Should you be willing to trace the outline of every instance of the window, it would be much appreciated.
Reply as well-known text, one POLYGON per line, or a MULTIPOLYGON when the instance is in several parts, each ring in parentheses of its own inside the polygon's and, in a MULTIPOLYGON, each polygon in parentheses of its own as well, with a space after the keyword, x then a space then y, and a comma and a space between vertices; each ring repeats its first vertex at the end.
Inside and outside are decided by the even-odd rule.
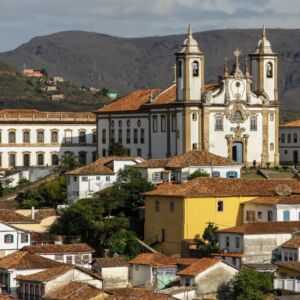
POLYGON ((158 128, 157 120, 157 116, 153 116, 153 132, 157 132, 158 128))
POLYGON ((287 134, 287 143, 291 143, 291 134, 289 134, 291 133, 287 134))
POLYGON ((232 262, 233 266, 237 266, 237 258, 236 257, 232 257, 232 262))
POLYGON ((215 131, 223 131, 223 118, 221 114, 219 112, 217 115, 216 113, 215 120, 215 131))
POLYGON ((194 77, 198 77, 199 75, 199 63, 196 61, 195 60, 192 64, 192 68, 193 74, 194 77))
POLYGON ((126 132, 126 143, 129 144, 130 144, 130 129, 127 129, 126 132))
POLYGON ((274 114, 272 112, 270 115, 270 121, 274 121, 274 114))
POLYGON ((198 143, 193 143, 192 145, 192 149, 195 150, 199 149, 198 148, 198 143))
POLYGON ((290 221, 290 212, 288 211, 284 211, 283 214, 283 221, 290 221))
POLYGON ((75 263, 76 265, 80 265, 81 263, 81 259, 80 255, 76 255, 75 258, 75 263))
POLYGON ((242 114, 241 111, 237 110, 236 110, 233 115, 233 120, 236 121, 240 121, 244 118, 242 118, 242 114))
POLYGON ((137 127, 141 127, 141 120, 137 120, 137 127))
POLYGON ((23 143, 30 143, 30 132, 27 130, 23 132, 23 143))
POLYGON ((77 176, 73 176, 73 181, 76 182, 77 182, 77 176))
POLYGON ((2 153, 0 153, 0 167, 2 167, 2 153))
POLYGON ((179 59, 177 68, 178 70, 177 69, 178 78, 180 78, 182 77, 182 61, 180 60, 179 59))
POLYGON ((114 143, 115 141, 115 130, 113 129, 111 129, 111 138, 110 136, 111 143, 114 143))
POLYGON ((174 212, 175 210, 175 204, 174 200, 170 200, 170 208, 169 206, 170 212, 174 212))
POLYGON ((241 238, 237 237, 235 239, 235 245, 236 249, 239 249, 240 247, 240 239, 241 238))
POLYGON ((270 210, 268 210, 268 221, 273 221, 273 212, 270 210))
POLYGON ((192 115, 192 119, 193 121, 197 121, 197 113, 193 113, 192 115))
POLYGON ((230 246, 230 237, 226 236, 225 241, 226 239, 226 247, 229 248, 230 246))
POLYGON ((137 155, 138 157, 142 157, 142 149, 141 148, 137 148, 137 155))
POLYGON ((270 143, 270 151, 274 151, 274 143, 270 143))
POLYGON ((256 131, 257 129, 257 117, 253 116, 250 118, 250 130, 252 131, 256 131))
POLYGON ((59 161, 58 156, 58 154, 52 154, 51 157, 51 161, 52 165, 58 165, 59 161))
POLYGON ((155 200, 155 211, 158 212, 160 211, 160 204, 159 200, 155 200))
POLYGON ((257 216, 258 220, 262 220, 262 212, 260 211, 258 211, 257 216))
POLYGON ((122 121, 120 119, 118 123, 119 127, 122 127, 122 121))
POLYGON ((40 130, 37 132, 37 143, 44 143, 44 131, 40 130))
POLYGON ((281 135, 281 142, 284 143, 285 143, 285 134, 283 132, 281 135))
POLYGON ((106 176, 106 182, 110 182, 110 176, 106 176))
POLYGON ((155 182, 157 182, 161 180, 161 173, 159 172, 154 172, 152 175, 152 180, 155 182))
POLYGON ((23 164, 25 167, 29 167, 30 165, 30 154, 28 153, 24 153, 23 156, 23 164))
POLYGON ((134 136, 133 140, 134 144, 137 144, 138 142, 138 129, 134 129, 134 136))
POLYGON ((83 151, 80 151, 78 155, 78 159, 80 163, 80 164, 84 164, 84 166, 87 162, 87 153, 83 151))
POLYGON ((28 235, 29 234, 23 233, 21 235, 21 243, 28 243, 29 240, 28 235))
POLYGON ((271 62, 267 62, 269 63, 266 63, 266 77, 268 78, 272 78, 273 76, 273 66, 271 62))
POLYGON ((89 255, 83 255, 83 264, 88 264, 90 261, 89 255))
POLYGON ((128 120, 126 121, 127 127, 130 127, 130 120, 128 120))
POLYGON ((251 211, 246 211, 246 221, 250 222, 254 222, 255 220, 255 211, 249 210, 251 211))
POLYGON ((39 153, 38 155, 37 153, 37 165, 41 166, 44 165, 44 154, 43 153, 39 153))
POLYGON ((106 149, 102 149, 102 156, 105 157, 106 155, 106 149))
POLYGON ((172 132, 176 132, 177 128, 176 119, 176 115, 174 114, 172 114, 171 118, 172 132))
POLYGON ((161 132, 166 132, 166 116, 165 115, 161 115, 161 132))
POLYGON ((9 166, 12 167, 16 166, 16 154, 9 154, 9 166))
POLYGON ((102 129, 102 143, 105 144, 106 144, 106 129, 102 129))
POLYGON ((4 242, 7 243, 13 243, 13 241, 14 239, 12 234, 8 234, 4 235, 4 242))
POLYGON ((68 264, 72 264, 73 262, 72 256, 66 256, 66 263, 68 264))
POLYGON ((65 143, 70 144, 72 143, 72 131, 70 130, 66 130, 65 133, 65 143))
POLYGON ((51 142, 53 143, 57 143, 58 141, 58 131, 52 131, 51 134, 51 142))
POLYGON ((80 131, 79 134, 79 143, 81 144, 85 144, 86 142, 86 135, 85 131, 80 131))
POLYGON ((218 171, 213 171, 212 173, 212 177, 220 177, 220 172, 218 171))
POLYGON ((83 176, 82 178, 82 182, 88 182, 88 177, 87 176, 83 176))
POLYGON ((217 210, 218 212, 222 212, 224 209, 223 205, 224 207, 223 200, 222 202, 221 200, 217 202, 217 210))
POLYGON ((119 129, 118 132, 118 142, 122 144, 122 129, 119 129))
POLYGON ((144 128, 141 128, 140 131, 140 143, 143 144, 144 144, 145 140, 145 132, 144 128))
POLYGON ((95 144, 97 143, 97 133, 95 129, 92 133, 92 143, 95 144))
POLYGON ((15 131, 10 131, 9 134, 9 143, 16 143, 16 135, 15 131))
POLYGON ((115 125, 115 123, 113 119, 111 122, 111 127, 113 128, 115 125))
POLYGON ((293 136, 293 142, 296 143, 297 143, 297 133, 294 133, 293 136))
POLYGON ((96 176, 96 180, 99 181, 100 181, 101 177, 100 176, 96 176))

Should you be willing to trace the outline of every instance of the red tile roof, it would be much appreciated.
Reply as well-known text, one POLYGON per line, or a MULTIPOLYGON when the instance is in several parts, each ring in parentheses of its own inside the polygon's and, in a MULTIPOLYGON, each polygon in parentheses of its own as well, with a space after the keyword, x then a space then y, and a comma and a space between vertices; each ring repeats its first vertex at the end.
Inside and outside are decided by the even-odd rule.
POLYGON ((16 224, 17 223, 35 223, 34 221, 27 217, 16 212, 12 210, 4 209, 0 209, 0 222, 12 223, 16 224))
POLYGON ((287 186, 291 188, 293 193, 300 193, 300 181, 295 179, 276 180, 264 179, 257 180, 251 179, 238 179, 216 178, 209 178, 199 177, 185 183, 177 184, 162 184, 152 191, 144 193, 145 196, 160 196, 190 197, 209 197, 214 196, 218 197, 227 196, 233 197, 234 196, 271 196, 276 194, 275 188, 279 186, 287 186))
POLYGON ((166 159, 151 159, 135 165, 136 168, 165 168, 168 163, 171 160, 168 158, 164 158, 166 159))
POLYGON ((220 259, 210 258, 203 258, 192 264, 188 267, 184 269, 181 271, 177 272, 177 275, 185 276, 183 275, 190 276, 196 276, 201 273, 222 261, 220 259))
POLYGON ((139 299, 146 300, 163 300, 176 299, 168 295, 160 293, 156 293, 153 291, 148 290, 150 289, 136 288, 119 288, 117 289, 110 289, 108 292, 112 295, 106 299, 113 300, 141 300, 139 299))
POLYGON ((285 261, 283 262, 275 262, 275 263, 277 266, 286 268, 300 273, 300 261, 285 261))
POLYGON ((172 257, 167 256, 163 254, 157 253, 142 253, 137 256, 128 262, 130 264, 147 265, 155 267, 170 266, 176 266, 177 262, 177 259, 172 257))
POLYGON ((92 253, 96 251, 86 243, 81 243, 79 244, 51 244, 47 245, 27 246, 23 247, 22 250, 28 251, 31 253, 41 254, 44 253, 86 253, 84 252, 92 253))
POLYGON ((232 252, 230 253, 226 253, 222 252, 224 253, 212 253, 211 256, 222 257, 237 257, 239 258, 244 256, 244 253, 236 253, 232 252))
POLYGON ((289 240, 282 244, 281 247, 290 248, 300 248, 300 236, 295 236, 293 237, 289 240))
POLYGON ((38 255, 33 254, 27 251, 21 251, 16 251, 11 254, 4 257, 0 260, 0 268, 3 269, 36 269, 51 268, 62 265, 61 264, 61 263, 55 261, 38 255))
POLYGON ((244 224, 237 226, 220 230, 217 232, 222 233, 230 233, 251 234, 266 234, 287 233, 292 233, 300 230, 300 221, 284 221, 280 222, 261 222, 244 224))
POLYGON ((111 257, 107 258, 101 257, 103 258, 95 258, 92 263, 97 263, 99 266, 104 267, 112 267, 127 266, 128 264, 128 262, 125 257, 121 256, 117 256, 115 257, 111 257))
POLYGON ((292 195, 288 196, 280 196, 260 197, 243 203, 243 204, 247 204, 266 205, 275 205, 282 204, 287 205, 300 204, 300 195, 292 195))

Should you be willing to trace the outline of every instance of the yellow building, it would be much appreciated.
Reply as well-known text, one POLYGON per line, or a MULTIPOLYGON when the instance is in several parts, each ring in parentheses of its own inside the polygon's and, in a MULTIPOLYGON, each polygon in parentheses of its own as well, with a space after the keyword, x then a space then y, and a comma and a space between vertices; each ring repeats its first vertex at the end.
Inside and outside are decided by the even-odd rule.
POLYGON ((182 247, 187 243, 196 238, 201 238, 205 228, 209 222, 212 222, 221 229, 239 225, 243 223, 243 216, 241 203, 263 196, 274 195, 274 188, 279 185, 289 185, 293 191, 300 191, 300 181, 296 180, 264 180, 209 178, 202 177, 180 184, 163 184, 159 186, 155 190, 145 193, 145 242, 151 245, 158 250, 166 254, 182 253, 182 247))

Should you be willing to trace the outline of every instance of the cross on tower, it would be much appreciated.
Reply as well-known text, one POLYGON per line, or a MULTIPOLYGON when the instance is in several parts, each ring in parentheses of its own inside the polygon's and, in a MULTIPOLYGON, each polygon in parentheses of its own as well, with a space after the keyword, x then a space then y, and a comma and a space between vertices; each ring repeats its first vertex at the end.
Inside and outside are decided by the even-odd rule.
POLYGON ((235 57, 236 55, 236 66, 239 67, 239 57, 241 54, 241 50, 240 50, 237 48, 233 53, 235 57))

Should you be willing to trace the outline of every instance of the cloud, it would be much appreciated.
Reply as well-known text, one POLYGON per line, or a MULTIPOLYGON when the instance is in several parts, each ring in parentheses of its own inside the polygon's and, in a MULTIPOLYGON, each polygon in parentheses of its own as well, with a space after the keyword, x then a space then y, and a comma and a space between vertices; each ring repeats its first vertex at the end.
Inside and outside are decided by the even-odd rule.
POLYGON ((50 0, 0 0, 0 51, 9 50, 37 35, 42 35, 64 30, 83 30, 99 32, 119 36, 125 36, 129 37, 170 34, 186 32, 187 23, 192 23, 194 31, 224 28, 257 28, 265 24, 269 27, 300 28, 300 0, 294 0, 182 0, 50 0))

